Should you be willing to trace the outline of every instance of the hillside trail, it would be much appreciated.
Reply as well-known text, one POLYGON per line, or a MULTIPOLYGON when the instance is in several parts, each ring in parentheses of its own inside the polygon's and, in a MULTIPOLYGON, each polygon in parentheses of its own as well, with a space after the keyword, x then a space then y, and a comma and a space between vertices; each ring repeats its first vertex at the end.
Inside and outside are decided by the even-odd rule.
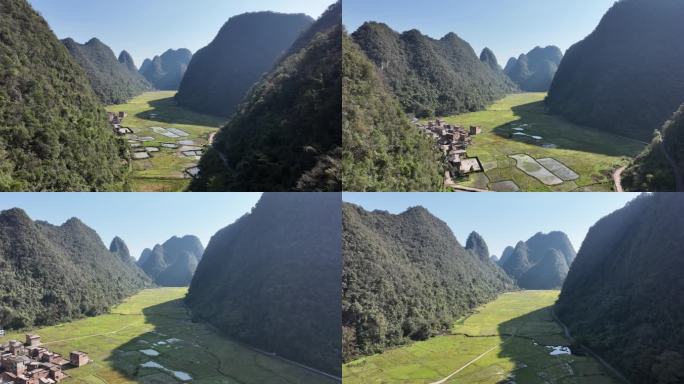
POLYGON ((681 170, 676 162, 667 149, 661 137, 659 146, 662 152, 670 165, 673 171, 675 180, 675 192, 684 192, 684 176, 681 170))
POLYGON ((624 192, 621 182, 622 173, 626 170, 626 166, 624 166, 619 168, 613 173, 613 179, 615 186, 615 191, 618 192, 624 192))

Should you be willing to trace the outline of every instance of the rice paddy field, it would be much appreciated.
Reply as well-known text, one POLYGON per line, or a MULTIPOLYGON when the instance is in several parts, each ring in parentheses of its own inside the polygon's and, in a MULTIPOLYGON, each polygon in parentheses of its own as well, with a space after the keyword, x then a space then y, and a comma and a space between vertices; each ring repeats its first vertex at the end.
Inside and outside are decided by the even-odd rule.
POLYGON ((107 111, 116 113, 125 112, 129 115, 122 121, 122 126, 130 129, 134 132, 126 137, 133 156, 132 171, 129 182, 133 191, 157 192, 184 191, 190 182, 190 177, 185 170, 196 166, 201 154, 209 143, 210 134, 217 132, 227 119, 193 112, 177 105, 174 99, 175 91, 156 91, 144 93, 125 104, 108 106, 107 111))
MULTIPOLYGON (((324 384, 335 382, 305 369, 254 351, 224 338, 207 325, 190 322, 190 316, 181 302, 188 288, 159 288, 145 290, 112 309, 111 313, 55 326, 32 330, 41 336, 43 344, 51 350, 68 357, 69 351, 78 350, 86 352, 93 361, 84 367, 66 370, 71 377, 63 382, 70 384, 124 384, 128 383, 167 384, 183 383, 222 384, 260 383, 271 384, 324 384)), ((13 339, 24 340, 24 332, 5 335, 0 339, 3 343, 13 339)))
POLYGON ((481 307, 473 314, 455 323, 450 334, 415 343, 387 351, 381 354, 358 359, 343 366, 343 382, 355 384, 380 383, 483 383, 499 384, 508 383, 540 384, 544 383, 587 384, 607 384, 620 383, 611 377, 597 361, 590 357, 559 353, 568 343, 560 326, 553 320, 551 308, 560 291, 521 291, 502 294, 498 299, 481 307))
POLYGON ((523 93, 509 95, 483 111, 443 118, 447 123, 465 126, 482 126, 482 134, 475 136, 467 152, 469 157, 479 157, 486 172, 473 174, 463 180, 455 180, 458 185, 486 190, 503 191, 610 191, 614 189, 612 174, 615 170, 626 164, 645 147, 646 143, 573 124, 558 116, 547 114, 544 105, 545 93, 523 93))

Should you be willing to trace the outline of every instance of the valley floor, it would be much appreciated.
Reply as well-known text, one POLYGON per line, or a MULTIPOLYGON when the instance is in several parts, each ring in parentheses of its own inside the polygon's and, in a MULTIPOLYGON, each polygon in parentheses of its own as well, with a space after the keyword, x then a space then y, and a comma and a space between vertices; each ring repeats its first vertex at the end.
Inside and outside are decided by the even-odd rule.
POLYGON ((459 186, 496 191, 609 191, 614 189, 613 172, 625 165, 644 148, 646 144, 627 138, 573 124, 562 118, 547 113, 543 102, 546 93, 523 93, 509 95, 483 111, 443 118, 449 124, 482 126, 482 134, 475 136, 467 152, 469 157, 479 157, 485 172, 472 174, 466 179, 455 181, 459 186))
POLYGON ((160 192, 183 191, 189 186, 190 176, 184 171, 197 165, 200 156, 186 156, 183 152, 196 149, 205 150, 213 133, 217 132, 227 119, 193 112, 177 105, 174 99, 175 91, 157 91, 144 93, 125 104, 108 106, 107 111, 116 113, 125 112, 129 115, 122 121, 122 126, 133 130, 133 135, 129 136, 132 153, 135 145, 140 149, 147 147, 158 148, 159 152, 149 152, 150 159, 133 160, 130 182, 133 191, 160 192), (169 133, 158 128, 166 129, 170 128, 181 130, 189 135, 181 137, 167 137, 158 132, 169 133), (176 144, 178 148, 164 148, 163 143, 176 144), (145 141, 139 139, 145 137, 145 141))
POLYGON ((421 383, 430 384, 453 383, 518 383, 531 384, 544 383, 611 384, 619 382, 611 378, 597 361, 587 356, 567 355, 550 355, 551 346, 568 346, 568 340, 564 338, 562 329, 552 318, 551 307, 559 295, 559 291, 523 291, 503 294, 496 300, 481 307, 472 315, 455 323, 451 334, 437 337, 353 361, 343 366, 343 380, 345 384, 364 383, 421 383))
MULTIPOLYGON (((62 382, 68 384, 121 384, 128 383, 169 384, 187 382, 202 384, 288 384, 292 383, 313 384, 335 383, 335 381, 269 356, 259 353, 223 338, 206 325, 191 322, 182 300, 188 288, 161 288, 144 290, 113 309, 111 313, 68 323, 34 330, 50 350, 68 356, 70 351, 83 350, 95 361, 83 367, 66 371, 72 377, 62 382)), ((23 333, 14 333, 0 338, 3 343, 11 339, 24 340, 23 333)))

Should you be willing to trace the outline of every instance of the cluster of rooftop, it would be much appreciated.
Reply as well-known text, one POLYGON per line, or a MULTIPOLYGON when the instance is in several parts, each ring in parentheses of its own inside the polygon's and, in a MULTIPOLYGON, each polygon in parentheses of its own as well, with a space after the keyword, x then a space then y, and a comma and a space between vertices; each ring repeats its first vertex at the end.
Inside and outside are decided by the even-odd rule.
POLYGON ((449 164, 449 176, 455 178, 463 177, 471 173, 484 171, 482 165, 477 157, 467 157, 467 147, 472 144, 472 137, 482 133, 481 127, 477 126, 472 126, 467 130, 462 126, 447 124, 441 118, 434 121, 428 121, 426 125, 415 121, 416 126, 428 135, 434 138, 447 159, 449 164))
POLYGON ((127 112, 120 112, 116 113, 112 112, 108 112, 108 120, 116 134, 122 136, 133 132, 130 129, 122 126, 123 121, 127 116, 127 112))

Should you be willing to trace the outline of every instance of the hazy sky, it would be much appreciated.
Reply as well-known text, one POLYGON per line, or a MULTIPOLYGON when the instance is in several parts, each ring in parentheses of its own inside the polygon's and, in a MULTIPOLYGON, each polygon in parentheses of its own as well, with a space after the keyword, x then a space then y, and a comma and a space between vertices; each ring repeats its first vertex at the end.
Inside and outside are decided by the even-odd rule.
POLYGON ((472 45, 478 55, 484 47, 488 47, 494 51, 500 64, 504 66, 508 59, 527 52, 536 46, 556 45, 564 51, 593 31, 606 11, 614 4, 616 0, 422 0, 344 0, 343 11, 343 22, 350 33, 354 31, 365 21, 373 21, 384 22, 397 31, 401 32, 415 28, 434 38, 441 38, 449 32, 454 32, 472 45))
POLYGON ((137 259, 144 248, 150 248, 158 243, 162 243, 172 236, 195 235, 199 237, 205 247, 216 232, 250 211, 260 197, 261 193, 192 193, 188 194, 176 193, 0 193, 0 211, 16 207, 24 209, 33 220, 42 220, 59 226, 72 217, 78 218, 98 233, 107 248, 114 236, 120 236, 126 243, 132 255, 137 259))
POLYGON ((247 12, 262 11, 271 11, 287 13, 304 13, 314 18, 319 17, 334 0, 139 0, 118 0, 114 1, 92 0, 29 0, 33 7, 42 14, 60 39, 70 37, 80 43, 84 43, 95 36, 111 47, 117 56, 124 49, 130 52, 139 68, 144 58, 152 58, 168 49, 188 48, 194 53, 211 42, 225 22, 232 16, 247 12))
POLYGON ((383 210, 398 214, 413 206, 423 206, 436 216, 447 223, 463 246, 471 231, 479 232, 488 244, 490 253, 500 256, 505 246, 514 246, 519 241, 525 241, 538 232, 547 232, 558 230, 566 232, 578 252, 589 228, 604 216, 622 207, 629 201, 635 198, 639 194, 621 193, 489 193, 481 194, 459 193, 343 193, 343 200, 363 207, 368 210, 383 210))

